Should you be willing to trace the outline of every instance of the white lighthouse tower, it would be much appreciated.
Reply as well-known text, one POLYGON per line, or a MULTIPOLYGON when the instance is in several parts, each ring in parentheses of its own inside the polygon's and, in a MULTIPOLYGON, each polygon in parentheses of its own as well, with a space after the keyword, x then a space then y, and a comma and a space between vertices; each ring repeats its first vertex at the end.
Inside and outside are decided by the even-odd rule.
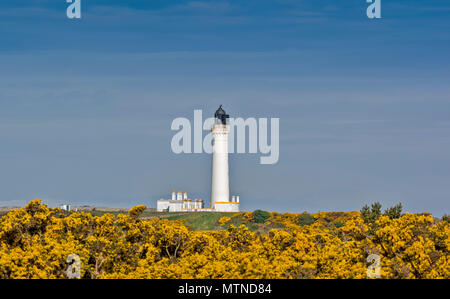
POLYGON ((230 201, 229 188, 229 176, 228 153, 228 137, 230 129, 229 125, 227 124, 227 120, 229 117, 222 108, 222 104, 215 113, 215 122, 212 128, 213 146, 212 172, 211 203, 211 207, 213 210, 227 212, 239 212, 239 201, 234 200, 230 201))

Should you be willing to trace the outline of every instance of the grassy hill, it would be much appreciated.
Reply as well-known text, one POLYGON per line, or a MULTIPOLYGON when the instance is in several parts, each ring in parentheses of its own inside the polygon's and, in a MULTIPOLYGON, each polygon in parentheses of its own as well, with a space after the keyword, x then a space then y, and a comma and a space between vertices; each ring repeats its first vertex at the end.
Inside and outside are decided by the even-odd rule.
MULTIPOLYGON (((221 226, 218 221, 221 217, 225 216, 230 217, 236 213, 222 212, 158 212, 150 210, 146 210, 140 215, 140 219, 163 218, 170 220, 181 220, 187 226, 195 230, 219 230, 223 229, 229 225, 221 226)), ((97 210, 88 212, 97 217, 107 213, 112 214, 116 217, 119 214, 127 213, 127 211, 113 211, 115 212, 97 210)), ((240 225, 242 223, 239 218, 234 219, 228 224, 240 225)), ((258 228, 252 227, 249 229, 255 230, 258 228)))
MULTIPOLYGON (((175 220, 181 220, 187 226, 194 230, 220 230, 227 229, 229 225, 239 226, 242 224, 246 225, 251 231, 267 232, 273 228, 279 228, 283 227, 278 224, 268 223, 261 224, 245 221, 242 218, 242 213, 218 212, 158 212, 150 210, 146 210, 140 215, 140 219, 163 218, 174 221, 175 220), (220 225, 219 219, 224 216, 232 218, 226 225, 220 225), (234 214, 238 217, 233 217, 234 214)), ((96 210, 97 211, 88 211, 95 216, 100 216, 106 213, 110 213, 116 216, 121 213, 127 213, 124 211, 113 212, 96 210)))
POLYGON ((239 226, 243 224, 247 226, 249 230, 256 232, 266 233, 272 229, 278 229, 283 227, 282 225, 274 223, 257 223, 245 221, 242 217, 242 213, 216 212, 195 212, 193 213, 186 213, 167 217, 167 219, 172 220, 182 220, 185 225, 195 230, 222 230, 227 229, 229 225, 239 226), (220 225, 219 219, 224 216, 232 218, 229 222, 224 225, 220 225), (236 217, 232 217, 235 215, 236 217))
MULTIPOLYGON (((139 215, 141 219, 146 220, 154 218, 168 219, 173 221, 180 220, 188 227, 194 230, 207 231, 227 229, 231 225, 237 226, 244 225, 250 230, 254 232, 267 233, 272 229, 280 229, 285 228, 286 223, 293 223, 303 225, 299 219, 300 214, 286 213, 271 213, 272 217, 269 221, 258 221, 255 217, 255 212, 242 212, 238 213, 222 212, 157 212, 153 209, 147 209, 139 215), (225 216, 231 219, 226 224, 222 225, 219 223, 219 219, 225 216)), ((347 216, 353 214, 344 212, 320 212, 315 214, 309 215, 313 222, 318 221, 325 225, 329 225, 342 226, 347 216)), ((105 214, 111 214, 115 217, 120 214, 126 214, 129 212, 124 209, 108 209, 96 208, 83 211, 96 216, 101 216, 105 214)), ((65 212, 67 216, 75 211, 65 212)), ((6 212, 0 211, 0 217, 6 212)))
POLYGON ((193 212, 189 213, 184 214, 167 217, 167 219, 172 220, 183 220, 184 224, 189 227, 195 230, 219 230, 224 228, 218 222, 221 217, 225 216, 229 217, 234 213, 220 212, 193 212))
MULTIPOLYGON (((226 229, 231 225, 237 226, 243 225, 247 226, 250 231, 257 232, 266 233, 273 229, 279 229, 285 226, 278 223, 268 222, 270 223, 256 223, 251 221, 247 221, 242 218, 243 213, 223 212, 157 212, 154 210, 146 209, 140 216, 141 219, 146 220, 153 218, 159 218, 171 220, 171 221, 180 220, 188 227, 194 230, 222 230, 226 229), (225 216, 231 218, 229 222, 224 225, 219 224, 219 219, 225 216)), ((92 210, 90 211, 85 211, 95 216, 101 216, 107 213, 113 214, 116 218, 118 214, 126 214, 128 211, 112 211, 92 210)))

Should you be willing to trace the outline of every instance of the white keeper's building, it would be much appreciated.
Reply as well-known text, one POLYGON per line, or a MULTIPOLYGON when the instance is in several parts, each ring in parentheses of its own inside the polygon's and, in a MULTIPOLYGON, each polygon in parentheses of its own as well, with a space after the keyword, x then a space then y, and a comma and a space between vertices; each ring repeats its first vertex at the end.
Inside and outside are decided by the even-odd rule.
POLYGON ((184 195, 180 190, 176 195, 175 190, 173 190, 171 199, 161 199, 157 201, 157 211, 162 212, 172 212, 193 211, 197 211, 202 210, 203 206, 203 201, 199 199, 195 199, 193 200, 188 198, 187 193, 188 192, 184 192, 184 195))

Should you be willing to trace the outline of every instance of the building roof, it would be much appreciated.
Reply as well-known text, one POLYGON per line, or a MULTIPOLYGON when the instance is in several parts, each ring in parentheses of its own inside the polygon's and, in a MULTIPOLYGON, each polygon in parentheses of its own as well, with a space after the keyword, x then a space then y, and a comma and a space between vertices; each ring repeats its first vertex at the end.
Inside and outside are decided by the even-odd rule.
POLYGON ((229 116, 222 108, 222 105, 220 105, 218 109, 216 111, 214 115, 215 118, 220 120, 222 124, 226 124, 226 119, 230 117, 229 116))

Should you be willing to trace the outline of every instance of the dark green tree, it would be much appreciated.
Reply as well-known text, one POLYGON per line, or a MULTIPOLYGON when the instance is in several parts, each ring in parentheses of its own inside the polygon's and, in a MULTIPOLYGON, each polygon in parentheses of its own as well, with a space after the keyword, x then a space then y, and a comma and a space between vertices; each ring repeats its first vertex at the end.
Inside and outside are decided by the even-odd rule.
POLYGON ((303 226, 308 225, 310 225, 314 223, 315 221, 314 217, 307 213, 302 213, 304 214, 299 215, 298 220, 299 225, 303 226))
POLYGON ((337 222, 336 224, 335 222, 335 227, 338 228, 342 227, 345 225, 341 222, 337 222))
POLYGON ((400 203, 396 205, 389 208, 384 211, 383 215, 387 216, 391 219, 393 219, 400 218, 402 214, 402 204, 400 203))
POLYGON ((268 212, 261 210, 256 210, 252 213, 253 217, 253 221, 257 223, 264 223, 270 218, 270 214, 268 212))
POLYGON ((378 202, 376 202, 371 205, 371 208, 368 207, 368 205, 364 205, 362 209, 360 210, 361 214, 362 217, 365 223, 372 223, 372 224, 378 219, 381 214, 381 204, 378 202))

